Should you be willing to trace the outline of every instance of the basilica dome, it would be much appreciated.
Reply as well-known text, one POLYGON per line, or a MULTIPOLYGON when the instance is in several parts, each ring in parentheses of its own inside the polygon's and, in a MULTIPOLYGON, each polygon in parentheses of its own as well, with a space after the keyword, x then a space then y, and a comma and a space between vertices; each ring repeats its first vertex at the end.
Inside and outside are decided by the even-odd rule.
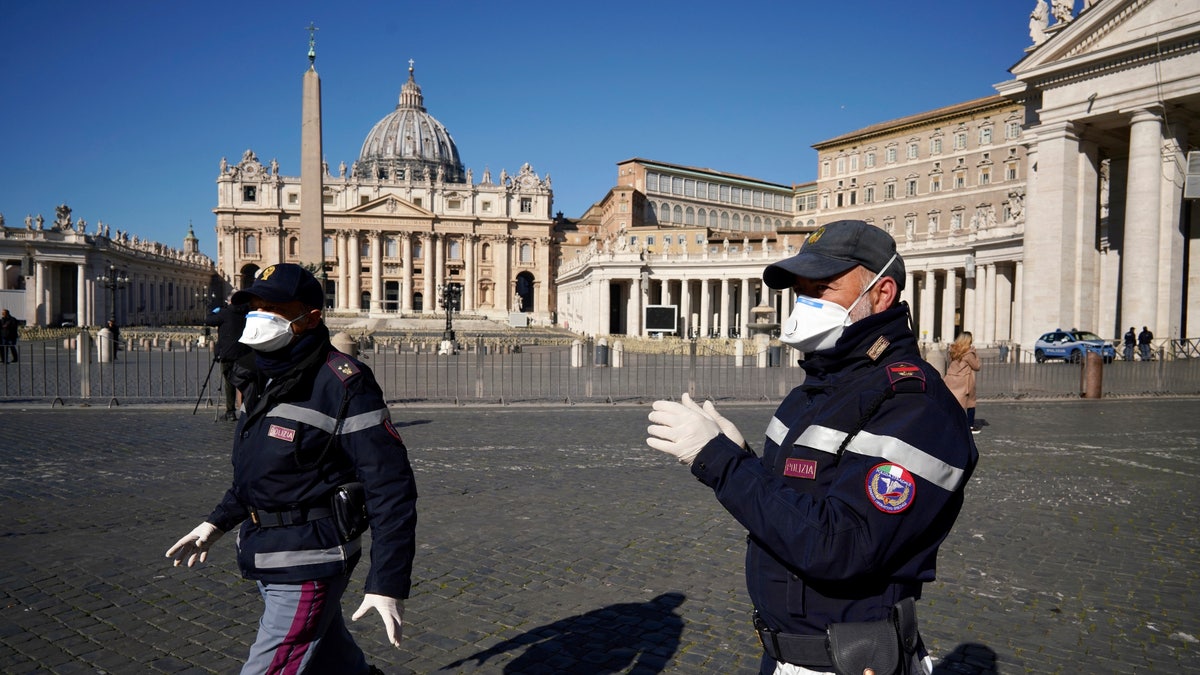
POLYGON ((408 81, 403 85, 396 109, 377 123, 366 137, 354 170, 355 176, 363 179, 400 180, 441 180, 447 182, 465 182, 464 171, 455 143, 444 126, 426 111, 420 87, 415 82, 411 60, 408 81))

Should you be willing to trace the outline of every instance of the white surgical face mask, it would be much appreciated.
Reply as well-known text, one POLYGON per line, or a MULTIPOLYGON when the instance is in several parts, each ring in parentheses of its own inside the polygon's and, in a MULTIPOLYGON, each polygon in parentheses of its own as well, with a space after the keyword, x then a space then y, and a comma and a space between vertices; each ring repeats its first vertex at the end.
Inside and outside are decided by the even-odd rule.
POLYGON ((269 352, 278 350, 288 345, 294 335, 291 329, 291 325, 305 316, 304 314, 292 320, 273 313, 261 311, 251 311, 246 316, 246 326, 239 341, 255 350, 262 352, 269 352))
POLYGON ((828 349, 834 346, 843 333, 845 328, 852 323, 851 312, 881 277, 895 259, 895 254, 891 259, 860 293, 848 309, 832 301, 817 299, 798 294, 793 310, 783 325, 779 340, 799 351, 806 353, 828 349))

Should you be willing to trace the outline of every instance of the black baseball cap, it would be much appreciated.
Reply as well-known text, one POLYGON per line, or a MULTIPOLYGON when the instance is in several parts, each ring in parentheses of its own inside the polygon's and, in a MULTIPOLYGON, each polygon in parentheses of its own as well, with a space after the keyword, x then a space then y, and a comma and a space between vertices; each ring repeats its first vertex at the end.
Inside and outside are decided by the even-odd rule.
POLYGON ((860 220, 842 220, 826 224, 809 234, 796 255, 765 267, 762 280, 771 288, 780 289, 793 287, 796 277, 807 279, 827 279, 860 265, 874 273, 879 273, 887 266, 886 276, 892 277, 902 291, 905 284, 905 268, 903 260, 897 253, 896 242, 886 231, 860 220))
POLYGON ((249 288, 236 291, 231 298, 231 304, 247 303, 253 296, 271 302, 284 302, 299 301, 309 308, 319 309, 324 306, 324 292, 321 284, 312 273, 299 265, 287 263, 279 263, 263 268, 249 288))

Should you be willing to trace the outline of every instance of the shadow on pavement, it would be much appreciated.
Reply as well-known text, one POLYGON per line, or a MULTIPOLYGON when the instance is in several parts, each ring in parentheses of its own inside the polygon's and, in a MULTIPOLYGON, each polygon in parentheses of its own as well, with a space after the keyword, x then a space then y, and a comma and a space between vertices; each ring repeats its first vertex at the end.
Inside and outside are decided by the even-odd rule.
POLYGON ((959 645, 953 650, 940 658, 933 670, 933 675, 994 675, 998 674, 997 656, 996 652, 985 645, 974 643, 964 643, 959 645))
POLYGON ((486 650, 447 665, 439 670, 451 670, 472 661, 482 664, 497 655, 524 648, 523 653, 505 665, 503 672, 509 675, 528 673, 558 672, 585 675, 601 675, 611 673, 627 673, 645 675, 662 672, 678 648, 683 626, 682 618, 673 611, 685 601, 683 593, 664 593, 647 602, 615 604, 538 627, 486 650))

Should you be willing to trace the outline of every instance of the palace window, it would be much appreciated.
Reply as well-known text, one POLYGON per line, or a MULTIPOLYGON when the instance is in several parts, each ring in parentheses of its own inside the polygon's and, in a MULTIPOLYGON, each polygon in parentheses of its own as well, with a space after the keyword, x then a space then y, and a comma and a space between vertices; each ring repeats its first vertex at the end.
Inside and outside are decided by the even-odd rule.
POLYGON ((244 241, 245 255, 250 256, 254 256, 258 254, 257 239, 255 234, 247 234, 244 241))
POLYGON ((532 199, 527 197, 523 197, 520 201, 520 213, 532 213, 532 199))
POLYGON ((519 253, 519 261, 522 263, 533 263, 533 248, 530 244, 526 243, 520 246, 519 253))
POLYGON ((257 187, 252 185, 243 186, 243 202, 256 202, 257 198, 257 187))

